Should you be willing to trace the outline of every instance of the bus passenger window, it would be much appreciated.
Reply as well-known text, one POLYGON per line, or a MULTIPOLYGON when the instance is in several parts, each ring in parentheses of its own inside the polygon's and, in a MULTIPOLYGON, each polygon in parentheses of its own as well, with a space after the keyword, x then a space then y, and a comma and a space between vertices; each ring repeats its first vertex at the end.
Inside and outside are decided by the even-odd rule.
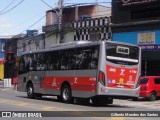
POLYGON ((97 69, 98 65, 98 47, 93 47, 92 50, 92 60, 90 66, 91 69, 97 69))
POLYGON ((50 70, 59 70, 59 62, 60 60, 59 55, 59 51, 54 51, 56 52, 51 52, 49 53, 50 59, 49 63, 50 67, 50 70))
POLYGON ((68 59, 67 57, 67 68, 70 70, 74 70, 75 69, 76 61, 76 54, 75 49, 70 49, 66 51, 68 59))
POLYGON ((77 53, 76 60, 76 69, 90 69, 91 57, 92 57, 91 53, 91 49, 89 48, 85 48, 81 49, 77 49, 76 52, 77 53))

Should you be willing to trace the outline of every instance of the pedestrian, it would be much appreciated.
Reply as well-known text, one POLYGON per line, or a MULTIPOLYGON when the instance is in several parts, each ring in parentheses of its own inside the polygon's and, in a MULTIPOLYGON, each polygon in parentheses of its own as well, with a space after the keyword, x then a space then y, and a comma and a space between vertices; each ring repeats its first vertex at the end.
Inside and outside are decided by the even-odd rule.
POLYGON ((14 87, 14 91, 16 89, 18 80, 17 76, 16 75, 13 79, 14 87))

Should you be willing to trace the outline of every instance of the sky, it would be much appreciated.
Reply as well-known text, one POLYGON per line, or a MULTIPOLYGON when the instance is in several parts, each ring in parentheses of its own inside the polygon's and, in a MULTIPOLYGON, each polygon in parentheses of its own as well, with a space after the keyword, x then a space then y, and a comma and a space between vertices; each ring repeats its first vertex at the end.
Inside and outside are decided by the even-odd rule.
MULTIPOLYGON (((41 34, 42 30, 42 26, 45 26, 45 19, 46 11, 56 7, 58 6, 58 0, 44 0, 49 6, 48 6, 41 0, 0 0, 0 36, 15 35, 22 33, 26 34, 26 30, 32 30, 37 29, 41 34), (50 5, 51 7, 49 7, 50 5)), ((103 3, 103 5, 110 6, 110 4, 111 0, 84 0, 81 2, 82 0, 64 0, 64 6, 71 4, 69 3, 75 4, 80 3, 89 3, 96 2, 96 1, 101 3, 104 2, 109 2, 107 3, 103 3)))

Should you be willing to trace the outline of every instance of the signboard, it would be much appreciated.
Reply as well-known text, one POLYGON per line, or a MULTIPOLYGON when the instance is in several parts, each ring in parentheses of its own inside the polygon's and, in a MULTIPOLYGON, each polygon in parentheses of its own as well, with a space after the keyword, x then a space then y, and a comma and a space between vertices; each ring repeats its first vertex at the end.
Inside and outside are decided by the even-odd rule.
POLYGON ((142 50, 160 50, 160 45, 139 45, 139 48, 140 46, 142 50))
POLYGON ((120 0, 122 1, 122 5, 125 6, 138 5, 147 4, 157 2, 159 2, 159 0, 120 0))
POLYGON ((116 52, 122 54, 129 54, 129 48, 127 47, 117 46, 116 52))
POLYGON ((0 79, 3 80, 4 78, 4 64, 0 64, 0 79))
POLYGON ((138 37, 137 44, 139 45, 143 45, 150 44, 148 45, 152 44, 155 44, 155 32, 147 32, 145 33, 138 33, 138 37))

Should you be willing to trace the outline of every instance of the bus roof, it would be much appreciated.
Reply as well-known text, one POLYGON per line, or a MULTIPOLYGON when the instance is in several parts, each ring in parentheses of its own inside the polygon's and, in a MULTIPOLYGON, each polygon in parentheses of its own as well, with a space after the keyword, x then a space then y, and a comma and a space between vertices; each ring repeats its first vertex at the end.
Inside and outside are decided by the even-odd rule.
POLYGON ((106 41, 77 41, 65 43, 58 44, 52 45, 48 48, 44 49, 37 50, 24 52, 23 51, 22 55, 26 54, 35 53, 43 52, 47 52, 55 50, 61 50, 69 48, 67 49, 71 48, 78 47, 88 46, 92 46, 100 44, 102 42, 111 43, 118 44, 122 44, 132 46, 138 47, 135 45, 122 42, 114 41, 108 41, 104 40, 106 41))

